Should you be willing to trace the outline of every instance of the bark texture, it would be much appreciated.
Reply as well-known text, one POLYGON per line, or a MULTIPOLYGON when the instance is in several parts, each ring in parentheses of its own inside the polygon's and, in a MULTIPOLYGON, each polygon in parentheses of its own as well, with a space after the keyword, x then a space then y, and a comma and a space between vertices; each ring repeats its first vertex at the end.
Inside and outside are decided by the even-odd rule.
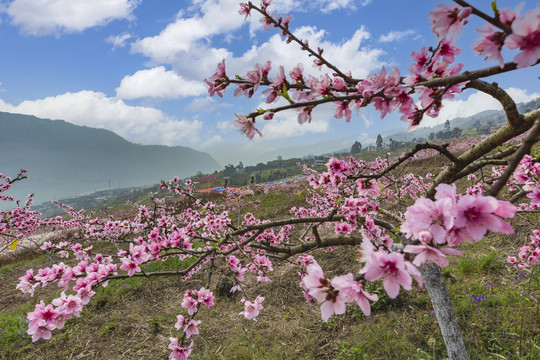
POLYGON ((420 269, 424 283, 428 291, 441 331, 446 347, 449 360, 468 360, 469 358, 461 334, 446 288, 441 270, 436 264, 425 264, 420 269))

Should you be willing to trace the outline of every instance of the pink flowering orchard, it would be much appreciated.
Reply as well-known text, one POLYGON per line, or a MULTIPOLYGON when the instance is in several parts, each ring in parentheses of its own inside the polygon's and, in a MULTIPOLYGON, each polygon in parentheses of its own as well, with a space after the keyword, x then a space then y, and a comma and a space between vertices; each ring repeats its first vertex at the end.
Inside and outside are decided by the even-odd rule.
MULTIPOLYGON (((175 326, 178 336, 170 338, 170 359, 186 359, 197 350, 197 336, 204 323, 196 318, 199 312, 214 306, 213 277, 218 267, 224 268, 234 280, 229 291, 243 293, 238 313, 239 321, 255 320, 264 311, 264 298, 246 291, 246 278, 251 277, 260 282, 270 282, 275 261, 290 260, 297 265, 300 287, 309 305, 320 307, 322 321, 345 314, 348 306, 358 306, 364 315, 370 316, 372 303, 379 298, 367 290, 366 283, 380 281, 389 297, 394 298, 416 286, 425 286, 430 295, 450 359, 469 359, 439 268, 449 266, 449 256, 461 256, 460 244, 481 241, 488 232, 507 234, 515 233, 509 221, 517 212, 538 211, 540 204, 540 161, 533 149, 540 139, 540 109, 520 114, 513 99, 491 79, 498 74, 538 65, 540 61, 540 4, 525 12, 520 4, 515 8, 501 9, 478 2, 479 7, 462 0, 437 5, 427 15, 435 36, 432 44, 412 52, 408 73, 385 67, 363 79, 358 79, 346 69, 339 69, 324 54, 324 49, 312 47, 289 30, 291 17, 270 13, 271 0, 263 0, 262 4, 240 3, 239 14, 246 17, 258 15, 266 30, 275 29, 293 46, 299 47, 313 58, 313 64, 299 64, 291 70, 270 62, 256 65, 244 75, 228 74, 226 60, 219 62, 216 73, 205 80, 210 95, 222 96, 229 86, 235 87, 233 95, 251 97, 260 92, 266 99, 266 106, 247 114, 235 114, 234 124, 250 139, 264 135, 257 127, 260 121, 272 121, 275 113, 295 110, 300 124, 312 122, 312 114, 320 104, 333 103, 336 118, 350 122, 354 113, 371 104, 383 117, 396 110, 412 130, 427 117, 437 117, 446 100, 473 89, 490 95, 502 104, 507 121, 501 128, 486 137, 453 145, 425 142, 398 157, 369 161, 331 158, 325 172, 317 173, 304 165, 307 206, 289 208, 289 217, 282 219, 261 219, 249 212, 240 216, 242 196, 252 196, 247 192, 232 201, 216 203, 197 198, 189 184, 174 179, 161 185, 184 200, 180 210, 156 198, 153 207, 135 206, 136 211, 129 218, 99 217, 61 205, 70 217, 43 220, 28 208, 31 202, 0 214, 0 251, 42 228, 69 229, 73 234, 68 240, 42 243, 39 248, 60 260, 48 268, 27 271, 16 288, 32 296, 39 288, 55 282, 62 292, 50 305, 41 301, 28 316, 28 332, 34 341, 50 339, 53 331, 69 325, 69 318, 80 315, 95 293, 110 282, 131 277, 178 276, 188 283, 195 274, 204 274, 205 286, 192 286, 185 292, 175 326), (355 246, 362 254, 357 263, 350 264, 350 272, 330 278, 316 260, 313 250, 334 248, 340 246, 355 246), (461 50, 456 41, 473 15, 486 22, 477 30, 478 39, 469 46, 488 62, 485 68, 464 70, 464 65, 455 61, 461 50), (449 164, 435 174, 421 175, 399 172, 412 161, 433 154, 444 156, 449 164), (145 265, 175 257, 183 261, 183 266, 171 271, 150 272, 145 265), (119 251, 109 254, 96 253, 92 247, 96 241, 112 241, 119 251), (320 70, 318 77, 306 74, 304 69, 310 66, 320 70), (64 265, 61 258, 76 258, 75 266, 64 265)), ((507 261, 520 269, 528 269, 540 262, 540 232, 535 230, 528 245, 507 261)), ((0 201, 14 201, 4 194, 13 184, 26 176, 24 171, 13 179, 0 174, 0 201)))

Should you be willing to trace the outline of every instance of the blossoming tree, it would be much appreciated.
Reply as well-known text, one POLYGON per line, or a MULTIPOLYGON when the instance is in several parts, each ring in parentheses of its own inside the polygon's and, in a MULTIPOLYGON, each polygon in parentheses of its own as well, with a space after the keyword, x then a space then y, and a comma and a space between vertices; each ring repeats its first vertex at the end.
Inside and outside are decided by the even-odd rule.
MULTIPOLYGON (((277 112, 297 111, 299 123, 311 122, 311 113, 322 103, 334 103, 336 117, 350 121, 353 112, 372 104, 383 116, 397 110, 412 129, 426 117, 437 117, 444 101, 472 88, 485 93, 500 101, 508 120, 500 129, 464 148, 426 142, 394 159, 379 159, 370 163, 354 159, 330 159, 325 172, 317 173, 305 167, 309 182, 307 206, 290 208, 290 218, 275 220, 259 219, 249 212, 241 219, 235 219, 224 206, 198 199, 191 190, 189 181, 182 183, 175 179, 161 186, 185 199, 185 206, 180 210, 171 208, 166 202, 154 198, 154 209, 138 205, 136 215, 128 219, 99 218, 64 207, 72 219, 64 222, 57 219, 55 226, 77 230, 70 241, 44 243, 40 249, 63 257, 74 256, 79 262, 74 266, 59 263, 21 277, 18 289, 32 295, 36 288, 54 282, 65 291, 50 304, 39 303, 28 316, 33 341, 51 338, 51 330, 63 328, 65 320, 78 315, 100 286, 106 286, 108 282, 129 277, 180 276, 187 282, 196 273, 203 272, 209 276, 204 288, 187 290, 181 303, 186 312, 177 316, 176 328, 183 334, 170 340, 171 359, 185 359, 191 354, 201 321, 194 318, 202 308, 214 306, 214 294, 209 288, 216 267, 224 266, 234 279, 231 291, 244 291, 244 278, 250 274, 262 282, 268 281, 275 260, 294 259, 300 268, 301 286, 308 302, 320 304, 322 320, 345 313, 347 304, 356 304, 367 317, 371 311, 370 302, 377 301, 377 295, 368 293, 365 283, 380 280, 388 296, 395 299, 402 290, 411 290, 414 282, 427 288, 437 316, 450 359, 468 359, 467 353, 439 269, 449 265, 448 255, 459 255, 458 245, 481 240, 488 231, 506 234, 514 233, 508 221, 518 211, 537 210, 540 203, 540 161, 529 154, 540 138, 540 109, 521 114, 512 98, 494 83, 485 82, 483 78, 538 65, 540 57, 540 5, 520 15, 520 9, 498 9, 493 2, 492 15, 461 0, 455 0, 453 5, 437 5, 429 14, 437 45, 413 52, 409 73, 403 77, 395 67, 358 79, 323 56, 325 50, 313 48, 289 30, 290 16, 279 17, 267 11, 271 1, 264 0, 258 7, 251 2, 240 4, 239 14, 247 16, 258 13, 266 29, 277 28, 286 39, 308 53, 322 73, 319 77, 305 75, 302 63, 287 72, 281 65, 273 75, 271 63, 257 64, 243 76, 230 77, 226 72, 225 61, 220 63, 215 74, 206 80, 211 95, 221 96, 229 86, 236 86, 235 95, 253 96, 261 88, 269 107, 244 115, 236 115, 235 125, 250 139, 261 134, 255 123, 261 119, 270 121, 277 112), (363 253, 357 270, 330 279, 311 253, 314 249, 356 245, 363 253), (474 51, 497 65, 471 71, 462 71, 463 64, 453 64, 460 51, 455 42, 470 16, 478 16, 487 23, 477 30, 481 37, 472 44, 474 51), (436 152, 447 159, 449 164, 431 177, 395 172, 427 151, 436 152), (173 271, 148 272, 143 265, 172 258, 191 259, 186 265, 173 271), (110 255, 93 252, 92 241, 114 241, 119 251, 110 255), (455 183, 467 178, 474 183, 461 194, 455 183), (506 63, 500 51, 504 48, 516 51, 513 59, 506 63), (272 106, 279 98, 287 100, 288 105, 272 106), (476 174, 483 169, 491 175, 477 178, 476 174), (331 227, 331 235, 320 230, 331 227)), ((509 260, 524 268, 536 264, 540 258, 540 236, 536 230, 528 247, 509 260)), ((243 299, 244 310, 239 314, 254 321, 263 308, 264 297, 243 299)))

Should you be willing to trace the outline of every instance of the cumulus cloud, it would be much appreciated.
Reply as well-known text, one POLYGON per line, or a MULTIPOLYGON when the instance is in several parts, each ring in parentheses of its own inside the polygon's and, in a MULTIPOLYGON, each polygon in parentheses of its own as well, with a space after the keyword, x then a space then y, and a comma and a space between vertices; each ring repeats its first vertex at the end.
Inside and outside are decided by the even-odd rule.
MULTIPOLYGON (((366 77, 369 73, 379 70, 384 63, 380 58, 385 53, 381 49, 362 47, 364 41, 370 38, 370 34, 364 27, 360 27, 350 38, 346 38, 339 42, 331 42, 326 39, 327 33, 323 30, 306 26, 293 31, 301 38, 308 40, 312 48, 322 47, 326 58, 339 68, 346 72, 351 71, 354 77, 366 77)), ((321 72, 312 66, 313 58, 308 57, 307 53, 293 44, 289 44, 277 33, 272 36, 265 42, 258 46, 254 45, 240 56, 236 57, 230 53, 225 53, 227 73, 231 75, 236 74, 242 75, 256 64, 271 60, 273 67, 269 77, 275 76, 279 65, 283 65, 287 75, 299 62, 305 64, 304 73, 319 77, 321 72)), ((214 72, 217 64, 222 58, 213 57, 210 69, 206 70, 206 76, 214 72)), ((189 66, 186 62, 181 64, 189 66)))
MULTIPOLYGON (((438 117, 434 119, 428 117, 424 117, 421 126, 432 126, 444 123, 447 120, 462 117, 462 118, 471 116, 486 110, 502 110, 502 107, 500 103, 492 97, 482 92, 474 92, 466 100, 462 99, 452 100, 444 100, 443 103, 444 106, 441 110, 438 117)), ((530 94, 525 90, 517 88, 508 88, 504 90, 513 98, 516 103, 528 102, 537 98, 540 97, 540 93, 532 93, 530 94)))
POLYGON ((31 35, 40 36, 52 34, 81 32, 88 28, 107 24, 112 21, 118 19, 131 19, 133 9, 139 4, 140 0, 50 0, 46 1, 26 0, 13 0, 7 7, 6 12, 11 18, 13 24, 20 27, 23 33, 31 35))
MULTIPOLYGON (((191 9, 194 14, 190 17, 186 16, 185 12, 179 12, 176 19, 165 27, 158 35, 143 38, 134 42, 131 48, 133 52, 143 54, 156 63, 173 63, 179 54, 190 53, 194 47, 200 46, 201 40, 207 40, 214 36, 224 34, 230 35, 232 31, 239 29, 245 22, 243 17, 238 15, 239 5, 238 0, 201 0, 195 2, 191 9)), ((283 0, 272 4, 271 12, 285 13, 294 10, 305 10, 306 6, 310 8, 317 7, 322 11, 328 11, 346 8, 355 8, 357 1, 353 0, 330 0, 304 1, 283 0)), ((254 14, 246 19, 249 25, 252 36, 256 30, 263 29, 259 21, 260 15, 254 14)), ((362 0, 359 5, 367 5, 371 0, 362 0)))
POLYGON ((178 53, 188 53, 194 44, 198 41, 212 36, 232 31, 243 25, 243 19, 238 14, 239 5, 237 0, 230 0, 210 1, 198 1, 196 4, 199 12, 192 17, 182 17, 183 13, 179 13, 178 19, 171 23, 156 36, 148 37, 135 41, 132 45, 132 52, 140 53, 159 63, 169 63, 173 61, 178 53))
POLYGON ((199 149, 206 149, 222 142, 222 140, 221 136, 217 135, 214 135, 214 136, 204 141, 196 147, 199 149))
POLYGON ((131 38, 131 34, 127 33, 125 33, 118 35, 114 36, 112 35, 106 38, 105 41, 113 46, 113 51, 117 48, 124 47, 126 46, 126 42, 131 38))
MULTIPOLYGON (((288 71, 300 61, 311 65, 312 59, 296 45, 287 43, 277 33, 264 43, 254 45, 244 53, 237 55, 225 48, 213 47, 212 40, 217 36, 227 36, 242 26, 243 18, 239 16, 237 0, 196 1, 195 14, 189 17, 184 13, 180 13, 177 19, 168 25, 157 35, 137 40, 131 44, 131 51, 148 57, 151 64, 168 64, 180 75, 187 79, 200 81, 213 73, 218 62, 226 57, 228 73, 233 74, 241 72, 257 63, 269 60, 276 64, 283 64, 288 71)), ((308 40, 313 48, 319 46, 325 48, 325 56, 338 66, 352 70, 354 76, 362 77, 383 65, 379 58, 384 52, 379 49, 361 47, 366 39, 370 39, 370 34, 365 27, 361 27, 349 37, 339 42, 329 42, 325 31, 312 27, 301 27, 292 31, 299 37, 308 40)), ((259 16, 255 15, 247 19, 251 30, 260 28, 259 16)), ((301 6, 289 1, 275 3, 281 7, 297 8, 301 6)), ((308 7, 321 6, 324 2, 297 2, 308 7)), ((358 2, 343 0, 340 4, 357 4, 358 2)), ((308 65, 310 72, 319 73, 308 65)))
POLYGON ((217 128, 223 132, 224 133, 230 132, 231 130, 235 129, 234 125, 232 120, 225 120, 223 121, 218 121, 217 126, 217 128))
POLYGON ((525 89, 515 88, 511 87, 511 88, 506 89, 507 92, 517 104, 518 103, 528 102, 540 97, 540 93, 536 93, 528 94, 526 90, 525 89))
POLYGON ((297 119, 298 113, 294 111, 281 113, 277 113, 274 118, 270 121, 259 120, 256 126, 260 128, 265 140, 277 140, 296 136, 300 136, 309 133, 326 133, 329 129, 329 123, 333 116, 334 111, 332 104, 324 104, 317 107, 317 108, 312 114, 312 119, 311 123, 299 124, 297 119))
POLYGON ((362 119, 365 127, 366 129, 370 129, 369 128, 373 123, 374 122, 370 120, 363 114, 361 114, 362 119))
POLYGON ((413 35, 417 33, 413 30, 409 29, 410 30, 400 31, 392 31, 385 35, 381 35, 379 38, 379 42, 385 43, 389 42, 393 42, 401 40, 405 38, 413 35))
POLYGON ((187 105, 187 109, 193 112, 210 112, 214 110, 218 105, 215 99, 207 96, 205 97, 199 97, 194 99, 187 105))
POLYGON ((73 93, 69 92, 64 94, 31 101, 24 101, 17 105, 13 105, 0 100, 0 111, 33 115, 44 118, 61 119, 77 125, 108 129, 133 142, 144 144, 184 145, 187 143, 191 145, 200 141, 199 134, 202 127, 201 121, 197 120, 192 121, 175 119, 166 115, 159 110, 147 107, 127 105, 122 99, 107 97, 104 93, 89 91, 82 91, 73 93))
POLYGON ((134 74, 129 76, 125 76, 121 81, 120 85, 116 90, 117 96, 123 99, 134 99, 147 97, 163 99, 171 99, 181 97, 202 95, 208 91, 201 81, 188 81, 173 71, 168 71, 162 66, 150 69, 138 71, 134 74))
MULTIPOLYGON (((370 33, 362 26, 349 38, 345 39, 340 42, 331 42, 325 39, 326 31, 309 26, 305 26, 295 30, 295 33, 302 39, 308 40, 312 48, 320 47, 324 49, 324 54, 327 59, 339 68, 345 71, 351 71, 353 76, 364 77, 374 70, 379 69, 382 64, 379 58, 385 53, 381 49, 365 48, 361 47, 363 42, 370 38, 370 33)), ((306 64, 306 72, 315 75, 321 74, 318 70, 310 65, 313 63, 313 59, 307 56, 306 52, 301 50, 296 46, 288 44, 282 37, 276 34, 267 42, 258 47, 254 47, 244 54, 239 60, 245 63, 262 62, 263 59, 273 60, 275 63, 284 65, 287 71, 289 71, 300 62, 306 64)))
POLYGON ((364 0, 360 1, 352 0, 317 0, 316 2, 320 7, 323 12, 330 12, 336 10, 344 9, 348 9, 355 10, 357 5, 364 6, 368 5, 373 0, 364 0))
POLYGON ((265 138, 272 139, 281 139, 296 136, 300 136, 309 133, 326 133, 329 128, 329 123, 327 118, 326 121, 319 119, 313 119, 310 124, 299 124, 295 115, 275 118, 274 120, 264 125, 262 132, 265 138))

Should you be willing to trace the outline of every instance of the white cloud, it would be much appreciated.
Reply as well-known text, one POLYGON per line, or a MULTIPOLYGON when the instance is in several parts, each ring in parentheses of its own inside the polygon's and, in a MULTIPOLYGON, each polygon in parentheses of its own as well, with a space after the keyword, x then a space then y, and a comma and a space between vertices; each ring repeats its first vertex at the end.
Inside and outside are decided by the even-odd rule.
POLYGON ((374 122, 370 120, 363 114, 361 114, 362 119, 365 127, 366 129, 370 129, 369 128, 373 123, 374 122))
MULTIPOLYGON (((371 72, 378 70, 384 63, 379 59, 384 53, 381 49, 369 48, 362 48, 362 43, 370 38, 370 34, 363 26, 350 37, 338 42, 330 42, 325 39, 326 32, 317 28, 305 26, 294 31, 299 38, 307 40, 312 48, 323 47, 325 58, 345 72, 351 71, 354 77, 365 77, 371 72)), ((314 60, 307 53, 294 44, 288 44, 280 35, 276 34, 267 41, 259 46, 254 46, 239 57, 228 56, 226 60, 228 74, 243 74, 256 63, 261 63, 267 60, 272 61, 274 73, 278 70, 278 65, 283 65, 287 73, 300 62, 304 64, 305 73, 320 77, 321 72, 312 66, 314 60)), ((210 72, 215 72, 215 63, 210 72)))
POLYGON ((52 97, 30 101, 24 101, 18 105, 12 105, 0 100, 0 111, 4 111, 38 116, 43 118, 60 119, 79 125, 108 129, 129 140, 137 143, 146 144, 182 145, 188 143, 192 145, 199 141, 199 133, 202 127, 202 122, 198 120, 191 121, 175 119, 166 115, 159 110, 153 108, 127 105, 121 99, 111 98, 100 92, 86 91, 82 91, 74 93, 70 92, 52 97))
MULTIPOLYGON (((307 71, 319 74, 318 70, 311 69, 312 58, 308 58, 306 52, 301 51, 297 44, 287 44, 279 34, 275 34, 266 42, 255 45, 245 53, 237 55, 225 48, 213 47, 212 40, 217 36, 228 36, 243 25, 243 18, 238 15, 238 0, 207 0, 197 1, 194 7, 198 11, 191 17, 187 17, 185 13, 180 13, 177 19, 168 25, 158 35, 137 40, 131 44, 131 51, 148 57, 151 64, 168 64, 181 76, 189 80, 199 81, 209 76, 215 71, 217 63, 226 58, 228 74, 233 75, 252 67, 256 63, 271 60, 276 70, 278 64, 284 65, 288 73, 299 61, 309 65, 307 71)), ((383 65, 379 58, 384 53, 381 49, 367 48, 359 48, 370 35, 366 28, 362 26, 349 38, 345 38, 339 42, 331 42, 327 40, 325 31, 310 27, 303 27, 292 30, 299 38, 308 40, 313 48, 320 46, 325 49, 325 56, 336 65, 352 72, 355 77, 362 77, 383 65)), ((320 6, 322 2, 296 2, 286 1, 277 3, 278 7, 301 9, 301 6, 320 6)), ((252 33, 261 27, 258 15, 254 14, 248 20, 252 33)), ((343 3, 354 4, 347 0, 343 3)))
POLYGON ((385 35, 381 35, 379 38, 379 42, 385 43, 388 42, 392 42, 401 40, 416 33, 414 30, 408 29, 410 30, 400 31, 392 31, 385 35))
POLYGON ((370 140, 374 142, 375 140, 375 138, 370 138, 368 133, 362 132, 356 139, 356 140, 361 141, 368 141, 370 140))
POLYGON ((199 145, 198 146, 197 148, 202 149, 206 149, 222 142, 222 140, 221 136, 217 135, 214 135, 214 136, 206 140, 199 145))
POLYGON ((296 136, 301 136, 307 133, 326 133, 329 128, 329 122, 318 119, 313 119, 311 123, 307 124, 299 124, 295 115, 293 116, 288 116, 284 118, 275 118, 270 122, 264 125, 261 131, 266 139, 281 139, 296 136))
POLYGON ((168 71, 162 66, 150 69, 137 71, 134 75, 126 76, 121 80, 120 86, 116 90, 117 96, 124 99, 133 99, 147 97, 165 99, 169 99, 188 96, 197 96, 207 92, 206 86, 200 81, 188 81, 173 71, 168 71))
POLYGON ((242 26, 243 22, 243 18, 238 15, 238 0, 229 0, 213 1, 209 0, 207 1, 199 1, 195 4, 200 9, 200 13, 190 18, 184 18, 182 12, 177 19, 163 30, 158 35, 141 39, 132 44, 132 52, 141 53, 158 63, 171 63, 178 53, 188 53, 197 41, 216 35, 232 31, 242 26))
POLYGON ((126 42, 131 38, 131 34, 127 33, 122 33, 124 34, 114 36, 112 35, 106 38, 105 41, 108 43, 112 44, 114 50, 117 48, 126 46, 126 42))
POLYGON ((299 113, 295 111, 289 111, 282 113, 277 113, 271 121, 258 120, 256 125, 261 131, 265 140, 282 139, 297 136, 301 136, 307 133, 326 133, 329 129, 329 123, 333 116, 334 111, 332 104, 319 105, 312 113, 312 119, 311 123, 299 124, 297 118, 299 113))
POLYGON ((506 91, 512 98, 516 103, 519 103, 528 102, 540 97, 540 93, 537 93, 527 94, 527 91, 523 89, 515 88, 511 87, 511 88, 506 89, 506 91))
MULTIPOLYGON (((143 54, 156 63, 173 63, 179 54, 186 54, 191 52, 194 48, 202 45, 201 41, 210 39, 214 36, 224 34, 229 37, 231 32, 240 28, 246 21, 249 25, 251 35, 254 35, 255 31, 261 29, 260 14, 253 11, 251 16, 246 19, 238 14, 239 6, 239 0, 201 0, 195 1, 191 9, 195 14, 189 18, 183 11, 179 12, 175 21, 171 23, 157 35, 141 39, 134 42, 131 47, 132 52, 143 54)), ((309 1, 280 0, 271 5, 270 12, 287 13, 294 9, 302 11, 315 5, 322 11, 327 11, 344 8, 354 8, 355 0, 319 0, 314 3, 309 1)), ((362 0, 361 5, 366 5, 371 0, 362 0)))
POLYGON ((8 6, 6 11, 12 19, 12 23, 20 27, 23 32, 27 34, 39 36, 64 32, 69 33, 85 31, 85 29, 106 24, 116 19, 131 19, 133 9, 139 4, 140 0, 52 0, 45 1, 31 0, 14 0, 8 6))
POLYGON ((217 106, 217 104, 216 100, 211 97, 207 96, 205 97, 199 97, 194 99, 187 105, 187 109, 193 112, 199 112, 203 111, 206 112, 210 112, 214 110, 217 106))
POLYGON ((225 133, 229 132, 235 128, 233 124, 233 121, 229 120, 224 120, 226 121, 219 121, 217 124, 217 128, 221 130, 224 134, 225 133))
MULTIPOLYGON (((305 64, 305 73, 320 77, 321 71, 311 66, 313 59, 307 56, 307 53, 294 44, 288 44, 279 34, 275 34, 267 41, 259 45, 255 45, 237 57, 225 48, 212 48, 208 44, 200 42, 191 43, 189 51, 176 54, 174 50, 166 54, 162 52, 163 59, 175 59, 165 62, 171 65, 175 73, 187 81, 197 82, 200 87, 201 81, 214 73, 217 65, 222 59, 226 59, 227 74, 232 77, 236 74, 242 75, 257 63, 262 63, 268 60, 272 62, 273 66, 270 76, 274 77, 278 70, 278 65, 283 65, 287 73, 300 62, 305 64)), ((359 29, 350 37, 338 42, 327 41, 325 31, 310 27, 303 27, 295 30, 295 33, 303 39, 307 39, 314 48, 321 47, 325 49, 324 53, 327 59, 335 65, 345 71, 351 71, 354 77, 361 78, 366 76, 370 73, 379 70, 384 63, 380 59, 384 52, 380 49, 363 47, 363 43, 370 37, 370 33, 363 27, 359 29)), ((197 94, 206 92, 206 86, 202 85, 205 89, 197 94)), ((230 87, 229 92, 234 91, 234 86, 230 87)))
MULTIPOLYGON (((444 106, 441 110, 438 117, 434 119, 426 116, 422 121, 421 126, 432 126, 444 123, 445 121, 460 117, 468 117, 487 110, 502 110, 501 104, 494 98, 482 92, 474 92, 465 100, 460 99, 456 100, 444 100, 443 103, 444 106)), ((528 94, 526 90, 515 88, 504 89, 514 100, 517 103, 527 102, 540 97, 540 93, 534 93, 528 94)))
MULTIPOLYGON (((356 3, 359 1, 353 0, 319 0, 315 2, 320 6, 320 7, 323 12, 330 12, 334 10, 346 9, 355 10, 356 8, 356 3)), ((360 6, 365 6, 369 4, 373 0, 363 0, 358 2, 360 6)))

